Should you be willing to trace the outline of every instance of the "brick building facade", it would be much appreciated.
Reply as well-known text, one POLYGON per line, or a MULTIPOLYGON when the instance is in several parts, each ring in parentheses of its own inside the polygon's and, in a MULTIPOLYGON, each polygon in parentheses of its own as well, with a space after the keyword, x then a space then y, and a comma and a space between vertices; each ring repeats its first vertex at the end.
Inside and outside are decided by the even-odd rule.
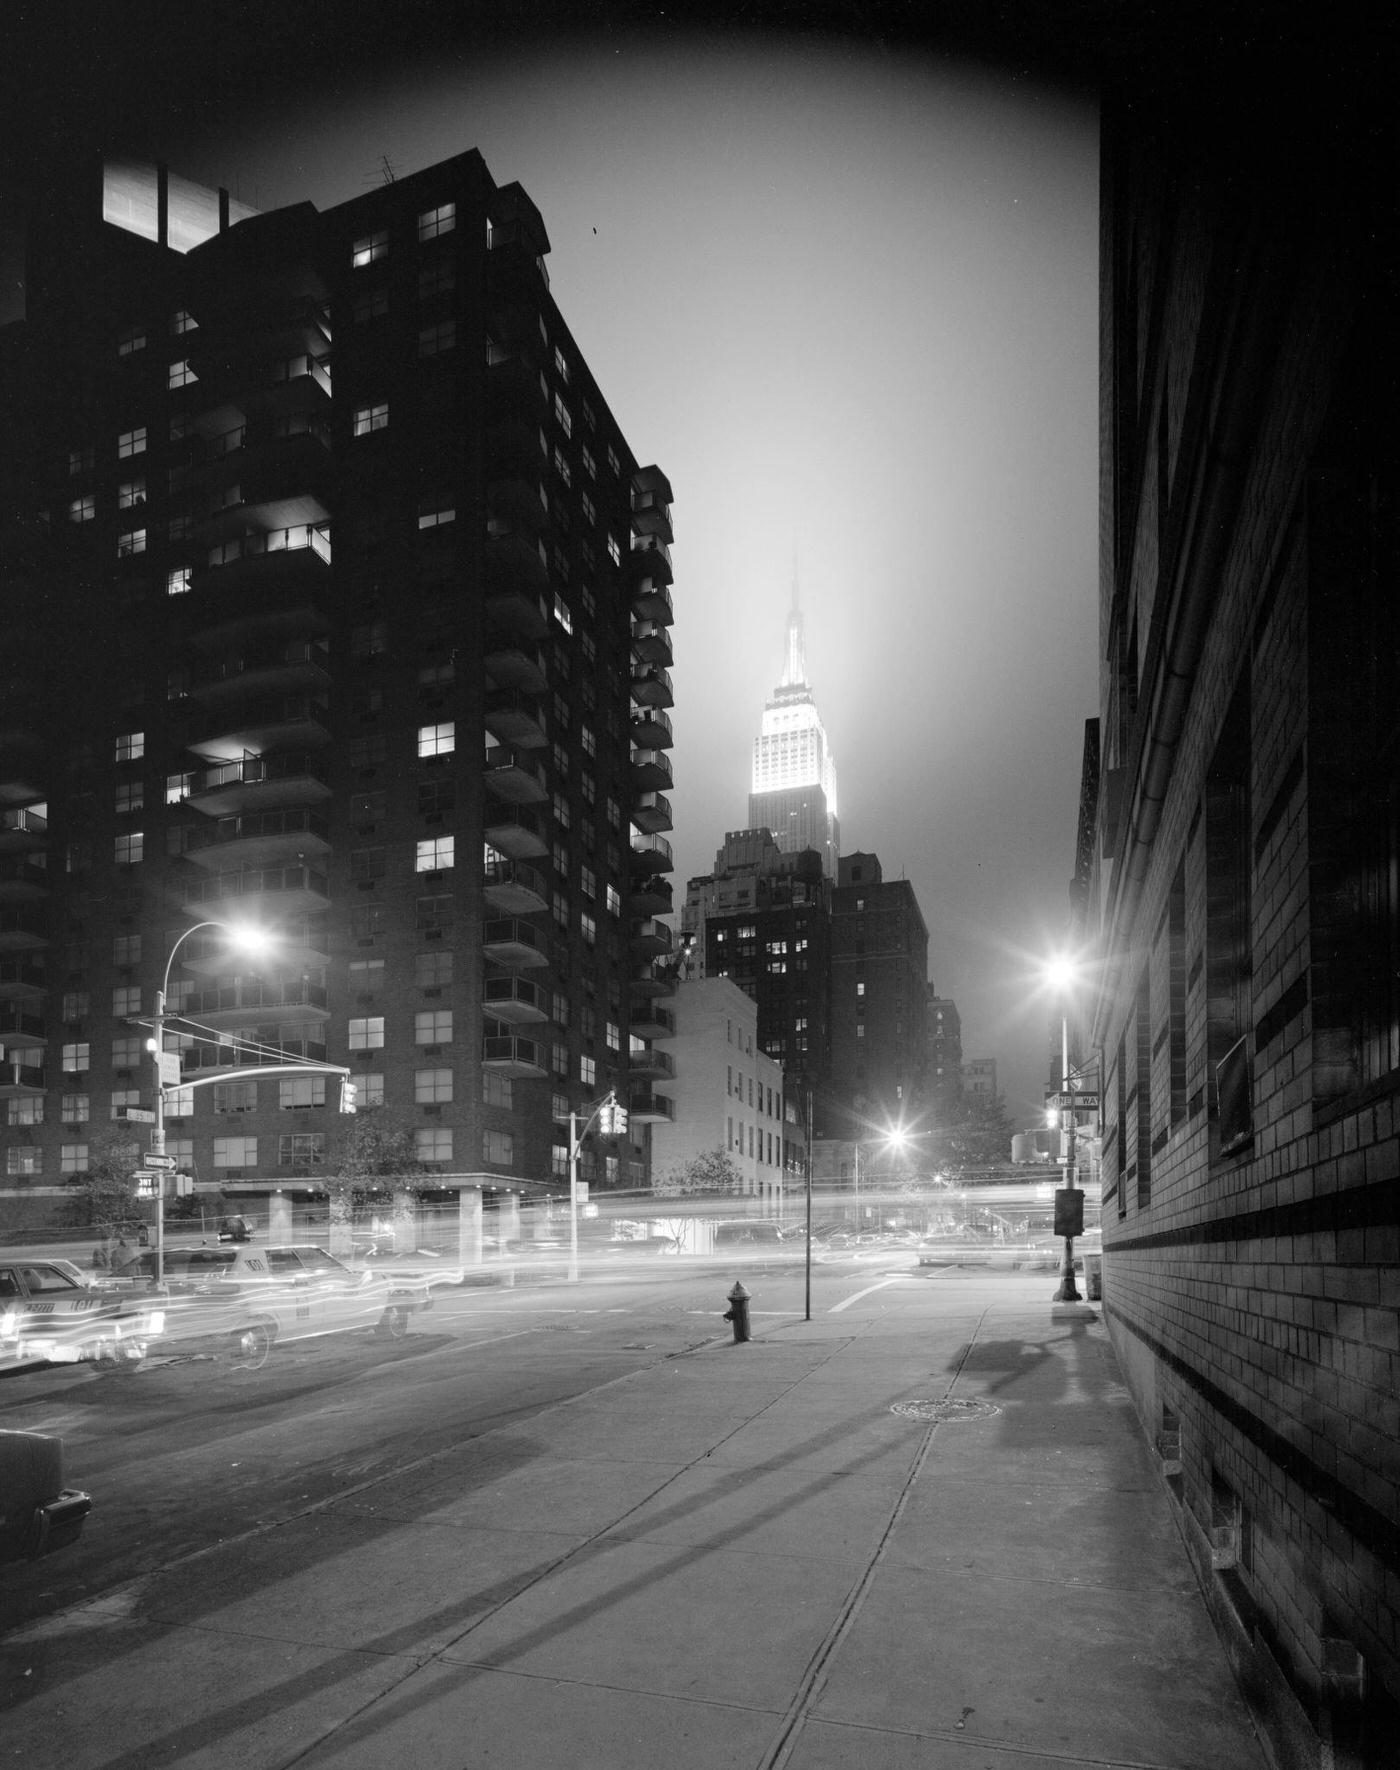
POLYGON ((1101 272, 1101 752, 1093 757, 1097 842, 1080 850, 1074 907, 1100 981, 1077 1026, 1077 1052, 1101 1066, 1105 1317, 1142 1418, 1159 1450, 1212 1606, 1284 1763, 1393 1763, 1400 1664, 1400 965, 1400 679, 1395 571, 1395 470, 1383 365, 1389 359, 1386 224, 1368 198, 1369 153, 1333 111, 1319 130, 1281 103, 1269 134, 1232 133, 1219 112, 1109 97, 1103 120, 1101 272))

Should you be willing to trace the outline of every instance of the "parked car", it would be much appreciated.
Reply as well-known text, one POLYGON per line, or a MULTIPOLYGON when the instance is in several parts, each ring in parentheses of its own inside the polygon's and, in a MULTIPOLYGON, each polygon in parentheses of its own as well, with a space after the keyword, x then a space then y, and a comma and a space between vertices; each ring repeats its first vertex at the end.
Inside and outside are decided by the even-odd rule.
MULTIPOLYGON (((314 1245, 222 1245, 168 1251, 163 1260, 169 1337, 181 1343, 214 1339, 243 1366, 255 1369, 265 1363, 273 1344, 357 1329, 373 1329, 390 1338, 401 1338, 408 1330, 412 1314, 432 1307, 427 1285, 416 1275, 352 1269, 314 1245)), ((138 1286, 154 1287, 154 1255, 147 1254, 130 1263, 121 1273, 138 1286)))
POLYGON ((139 1299, 103 1282, 92 1283, 67 1259, 0 1258, 0 1364, 91 1362, 103 1368, 123 1368, 143 1359, 151 1341, 164 1334, 165 1310, 150 1299, 139 1299))
POLYGON ((34 1559, 77 1541, 92 1505, 87 1493, 63 1486, 63 1442, 55 1436, 33 1432, 0 1430, 0 1562, 34 1559))

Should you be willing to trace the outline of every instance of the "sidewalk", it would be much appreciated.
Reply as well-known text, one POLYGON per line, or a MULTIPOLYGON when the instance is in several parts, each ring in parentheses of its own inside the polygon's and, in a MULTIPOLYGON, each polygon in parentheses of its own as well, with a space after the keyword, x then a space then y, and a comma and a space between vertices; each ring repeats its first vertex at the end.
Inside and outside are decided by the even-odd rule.
POLYGON ((993 1279, 903 1279, 809 1322, 758 1317, 752 1344, 714 1341, 258 1533, 226 1544, 2 1643, 31 1657, 41 1695, 5 1715, 0 1757, 31 1770, 272 1769, 726 1770, 1108 1770, 1264 1770, 1265 1762, 1208 1619, 1096 1309, 1053 1312, 1042 1276, 993 1279))

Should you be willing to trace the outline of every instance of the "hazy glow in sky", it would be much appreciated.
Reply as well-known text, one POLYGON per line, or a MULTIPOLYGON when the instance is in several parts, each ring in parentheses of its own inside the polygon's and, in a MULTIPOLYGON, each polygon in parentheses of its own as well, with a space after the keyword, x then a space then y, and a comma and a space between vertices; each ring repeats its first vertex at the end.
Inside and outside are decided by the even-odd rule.
POLYGON ((781 673, 795 549, 811 682, 841 773, 843 848, 878 852, 887 876, 911 878, 930 929, 930 975, 961 1007, 966 1055, 996 1055, 1013 1117, 1036 1123, 1050 1049, 1047 1006, 1026 981, 1033 961, 1059 945, 1067 914, 1083 726, 1097 704, 1097 144, 1093 112, 1029 83, 849 41, 711 36, 659 44, 627 39, 473 59, 442 57, 297 89, 296 104, 197 109, 166 155, 173 168, 265 208, 308 198, 324 208, 378 182, 383 155, 403 174, 475 145, 499 183, 520 180, 540 208, 552 241, 550 280, 561 309, 640 461, 662 465, 675 488, 675 882, 709 869, 726 831, 745 826, 753 740, 781 673))

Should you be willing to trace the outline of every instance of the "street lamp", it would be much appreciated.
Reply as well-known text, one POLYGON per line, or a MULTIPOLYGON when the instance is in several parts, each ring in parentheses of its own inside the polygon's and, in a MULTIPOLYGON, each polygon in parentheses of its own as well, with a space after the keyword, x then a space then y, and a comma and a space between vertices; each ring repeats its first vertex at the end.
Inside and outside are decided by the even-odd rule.
POLYGON ((579 1278, 578 1255, 578 1221, 579 1161, 582 1143, 595 1121, 602 1119, 606 1134, 619 1135, 626 1130, 626 1109, 618 1102, 614 1089, 610 1091, 594 1108, 582 1127, 578 1128, 578 1115, 571 1110, 569 1117, 570 1132, 569 1153, 570 1193, 570 1248, 569 1283, 577 1283, 579 1278))
POLYGON ((159 1158, 155 1165, 160 1170, 155 1201, 155 1235, 154 1274, 156 1285, 163 1283, 164 1181, 165 1159, 165 1090, 167 1085, 178 1086, 181 1077, 178 1053, 167 1054, 164 1049, 164 1023, 171 972, 178 950, 190 936, 203 929, 218 928, 225 931, 231 945, 249 952, 265 951, 276 943, 268 931, 255 926, 234 924, 218 919, 207 919, 185 929, 174 941, 167 956, 160 988, 156 992, 148 1049, 153 1053, 155 1067, 154 1124, 151 1136, 150 1153, 159 1158), (166 1063, 167 1055, 176 1058, 173 1065, 166 1063))
POLYGON ((1072 959, 1062 956, 1050 962, 1046 969, 1046 981, 1062 999, 1061 1026, 1061 1089, 1060 1124, 1066 1140, 1064 1156, 1064 1183, 1055 1196, 1055 1233, 1064 1235, 1064 1257, 1060 1284, 1051 1300, 1058 1302, 1078 1302, 1082 1300, 1075 1283, 1073 1249, 1075 1235, 1083 1232, 1083 1191, 1076 1187, 1076 1138, 1077 1116, 1073 1096, 1078 1080, 1070 1066, 1067 994, 1079 977, 1078 965, 1072 959))

